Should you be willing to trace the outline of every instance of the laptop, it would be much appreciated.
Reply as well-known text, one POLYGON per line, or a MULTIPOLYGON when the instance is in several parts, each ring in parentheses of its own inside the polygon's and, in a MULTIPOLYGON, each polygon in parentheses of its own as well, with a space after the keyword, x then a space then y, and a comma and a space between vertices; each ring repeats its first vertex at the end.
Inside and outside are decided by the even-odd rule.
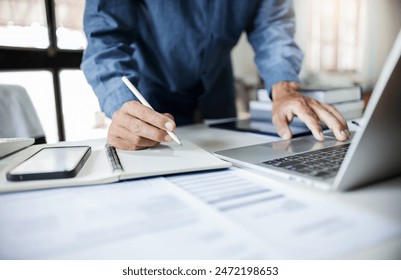
POLYGON ((20 150, 34 144, 35 140, 34 138, 28 138, 21 137, 17 138, 0 138, 0 159, 20 150))
POLYGON ((326 135, 326 140, 321 142, 314 140, 313 136, 305 136, 290 140, 285 140, 219 151, 215 152, 215 155, 236 165, 252 169, 260 173, 277 176, 303 184, 309 185, 325 190, 344 191, 401 174, 401 38, 401 31, 400 31, 380 75, 362 119, 360 127, 349 140, 345 142, 337 141, 333 135, 326 135))

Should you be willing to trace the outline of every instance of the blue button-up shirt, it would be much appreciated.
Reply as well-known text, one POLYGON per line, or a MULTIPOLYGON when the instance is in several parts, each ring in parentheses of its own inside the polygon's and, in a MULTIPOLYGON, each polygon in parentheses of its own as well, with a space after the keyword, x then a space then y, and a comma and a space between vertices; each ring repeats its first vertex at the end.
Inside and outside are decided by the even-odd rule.
POLYGON ((87 0, 83 26, 89 43, 84 53, 82 68, 88 81, 92 86, 98 98, 102 109, 109 117, 126 102, 135 98, 120 80, 123 75, 127 76, 139 89, 156 111, 173 113, 178 125, 192 123, 194 112, 199 110, 205 118, 217 118, 232 117, 236 115, 233 76, 230 56, 230 52, 237 42, 242 32, 246 31, 249 40, 255 51, 255 62, 268 90, 276 83, 282 81, 297 81, 302 59, 302 53, 293 41, 294 25, 294 16, 291 0, 128 0, 87 0))

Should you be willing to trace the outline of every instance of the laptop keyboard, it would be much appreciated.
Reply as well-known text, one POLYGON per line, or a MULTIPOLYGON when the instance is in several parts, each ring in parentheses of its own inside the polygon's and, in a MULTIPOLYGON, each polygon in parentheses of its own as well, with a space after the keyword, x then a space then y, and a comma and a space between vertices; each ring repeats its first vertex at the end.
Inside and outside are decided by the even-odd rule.
POLYGON ((263 162, 265 164, 276 167, 281 168, 288 170, 315 177, 323 178, 327 178, 334 177, 338 171, 348 149, 350 144, 339 145, 314 151, 305 152, 290 156, 280 158, 263 162))

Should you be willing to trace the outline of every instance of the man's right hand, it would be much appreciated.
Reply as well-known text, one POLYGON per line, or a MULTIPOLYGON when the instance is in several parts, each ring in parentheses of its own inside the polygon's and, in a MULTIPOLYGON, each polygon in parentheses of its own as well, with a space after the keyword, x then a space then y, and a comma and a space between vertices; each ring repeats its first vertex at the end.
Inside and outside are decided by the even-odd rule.
POLYGON ((108 143, 119 149, 126 150, 137 150, 155 146, 156 145, 161 142, 170 142, 174 140, 168 135, 166 131, 173 131, 176 126, 173 116, 169 114, 161 114, 143 105, 137 101, 128 101, 118 110, 114 113, 108 133, 108 143))

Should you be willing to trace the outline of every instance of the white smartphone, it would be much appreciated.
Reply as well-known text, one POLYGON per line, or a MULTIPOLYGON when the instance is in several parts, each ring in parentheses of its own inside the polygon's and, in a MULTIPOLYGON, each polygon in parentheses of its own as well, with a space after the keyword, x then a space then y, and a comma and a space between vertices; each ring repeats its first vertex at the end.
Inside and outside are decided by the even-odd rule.
POLYGON ((64 146, 60 147, 49 147, 43 148, 21 163, 6 173, 6 177, 10 181, 41 180, 48 179, 71 178, 76 176, 89 157, 92 149, 88 146, 64 146))

